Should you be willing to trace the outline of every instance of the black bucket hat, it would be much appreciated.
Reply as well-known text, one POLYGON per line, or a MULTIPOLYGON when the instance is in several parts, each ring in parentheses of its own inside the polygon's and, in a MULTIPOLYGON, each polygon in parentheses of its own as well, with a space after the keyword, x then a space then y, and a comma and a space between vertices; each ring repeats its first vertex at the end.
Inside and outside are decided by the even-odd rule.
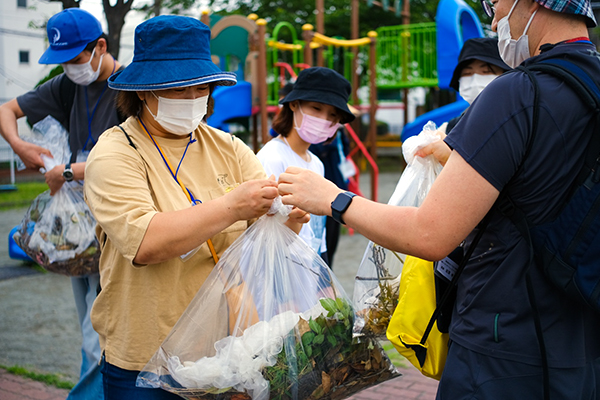
POLYGON ((343 124, 354 121, 355 117, 348 107, 348 102, 351 92, 351 86, 348 80, 344 78, 341 74, 331 69, 323 67, 312 67, 304 70, 299 73, 297 79, 291 92, 278 103, 285 104, 297 100, 318 102, 330 105, 335 107, 343 113, 340 122, 343 124))
POLYGON ((473 38, 468 40, 464 43, 459 56, 458 63, 454 70, 449 86, 459 92, 459 81, 462 70, 473 60, 480 60, 501 68, 506 71, 511 69, 502 59, 499 53, 498 46, 498 42, 497 38, 473 38))

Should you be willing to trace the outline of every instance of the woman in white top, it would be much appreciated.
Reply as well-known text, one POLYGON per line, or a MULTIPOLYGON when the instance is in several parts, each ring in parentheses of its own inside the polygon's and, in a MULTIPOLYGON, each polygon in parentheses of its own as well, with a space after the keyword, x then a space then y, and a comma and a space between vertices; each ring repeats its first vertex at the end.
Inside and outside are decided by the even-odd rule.
MULTIPOLYGON (((290 166, 296 166, 311 170, 324 176, 324 164, 309 149, 310 145, 324 142, 334 137, 340 125, 354 120, 354 116, 349 109, 347 104, 351 91, 351 85, 342 75, 333 70, 322 67, 313 67, 301 71, 291 92, 279 102, 283 107, 272 123, 273 130, 279 134, 276 138, 268 142, 257 154, 266 171, 268 176, 273 175, 277 178, 290 166)), ((310 223, 303 226, 299 235, 326 260, 325 217, 312 215, 310 223)))

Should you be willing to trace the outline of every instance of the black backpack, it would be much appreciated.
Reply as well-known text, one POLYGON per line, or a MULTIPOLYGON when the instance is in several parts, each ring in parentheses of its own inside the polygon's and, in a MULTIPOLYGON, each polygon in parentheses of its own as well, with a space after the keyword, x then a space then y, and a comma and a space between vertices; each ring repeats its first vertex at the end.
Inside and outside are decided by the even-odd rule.
POLYGON ((538 71, 555 76, 567 84, 582 100, 590 110, 592 117, 586 128, 594 131, 586 150, 584 164, 570 190, 570 194, 556 219, 547 223, 535 226, 530 223, 523 212, 517 208, 507 195, 499 202, 502 212, 509 217, 528 241, 537 266, 541 268, 550 281, 570 297, 581 301, 600 313, 600 91, 597 85, 579 66, 565 59, 550 59, 525 67, 517 67, 531 78, 535 91, 534 100, 533 133, 528 144, 527 154, 536 135, 539 116, 539 90, 535 76, 530 71, 538 71))
MULTIPOLYGON (((527 145, 525 157, 529 154, 537 132, 539 117, 539 87, 533 71, 539 71, 553 76, 565 82, 581 99, 590 110, 591 117, 586 129, 593 131, 585 153, 584 163, 570 189, 569 195, 557 217, 552 221, 539 225, 533 225, 503 190, 495 204, 505 216, 509 217, 529 244, 530 250, 529 267, 535 266, 542 269, 545 276, 559 289, 570 297, 600 312, 600 91, 597 85, 583 69, 565 58, 545 60, 529 66, 520 66, 516 68, 528 75, 534 87, 534 100, 532 134, 527 145)), ((548 400, 550 396, 549 381, 549 372, 546 347, 535 295, 535 290, 528 270, 525 276, 528 295, 534 318, 533 318, 541 356, 543 373, 543 398, 548 400)))

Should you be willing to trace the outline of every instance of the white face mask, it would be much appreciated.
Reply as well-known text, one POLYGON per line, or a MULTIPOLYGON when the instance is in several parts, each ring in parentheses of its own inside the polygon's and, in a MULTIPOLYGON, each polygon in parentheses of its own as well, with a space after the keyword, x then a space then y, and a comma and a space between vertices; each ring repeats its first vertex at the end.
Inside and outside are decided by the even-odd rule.
POLYGON ((91 65, 95 52, 95 47, 88 62, 83 64, 67 64, 69 63, 62 64, 64 71, 68 78, 72 80, 75 84, 86 86, 94 82, 98 79, 101 67, 104 54, 101 54, 97 70, 95 72, 91 65))
POLYGON ((480 74, 472 74, 474 75, 461 77, 459 80, 459 92, 460 96, 470 104, 472 103, 485 87, 497 77, 497 75, 491 74, 482 75, 480 74))
POLYGON ((173 99, 162 97, 158 97, 153 91, 152 93, 158 100, 158 108, 157 115, 154 115, 145 102, 144 103, 147 109, 157 122, 167 131, 172 134, 184 136, 189 134, 197 128, 207 112, 208 95, 194 99, 173 99))
POLYGON ((515 68, 528 58, 531 57, 529 49, 528 37, 526 33, 537 11, 537 10, 533 13, 528 22, 521 37, 517 40, 512 39, 510 31, 509 18, 519 0, 516 0, 507 16, 501 19, 498 23, 497 29, 498 35, 498 45, 500 56, 506 64, 512 68, 515 68))

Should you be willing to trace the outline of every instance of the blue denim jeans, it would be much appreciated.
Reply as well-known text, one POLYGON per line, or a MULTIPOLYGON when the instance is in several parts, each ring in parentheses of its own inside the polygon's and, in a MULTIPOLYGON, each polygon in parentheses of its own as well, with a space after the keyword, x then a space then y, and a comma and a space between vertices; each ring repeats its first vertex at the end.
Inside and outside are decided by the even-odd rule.
POLYGON ((103 383, 105 400, 181 400, 181 397, 161 389, 153 389, 136 387, 136 380, 140 371, 125 370, 110 364, 103 360, 102 365, 103 383))
POLYGON ((95 274, 85 277, 72 277, 71 281, 82 334, 82 362, 80 370, 80 378, 78 382, 68 395, 67 400, 99 400, 104 399, 102 383, 102 377, 100 367, 101 351, 99 343, 99 336, 94 330, 91 323, 90 314, 93 303, 97 295, 97 291, 99 283, 99 274, 95 274))

